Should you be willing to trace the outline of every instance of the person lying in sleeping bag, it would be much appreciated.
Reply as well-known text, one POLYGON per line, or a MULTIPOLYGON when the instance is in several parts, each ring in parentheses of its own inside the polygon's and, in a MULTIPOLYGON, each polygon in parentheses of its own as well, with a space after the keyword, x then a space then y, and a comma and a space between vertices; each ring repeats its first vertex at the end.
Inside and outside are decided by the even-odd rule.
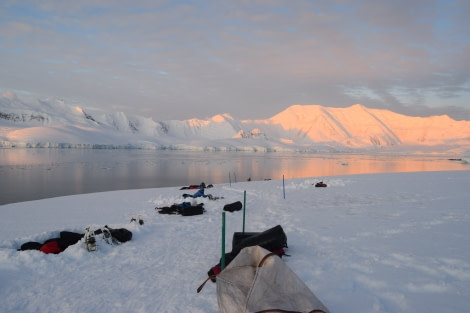
POLYGON ((204 197, 202 198, 210 197, 208 198, 212 199, 212 195, 205 195, 205 185, 206 184, 202 183, 199 190, 195 193, 193 195, 187 194, 183 194, 183 197, 186 198, 190 197, 193 198, 204 197))
POLYGON ((205 191, 204 187, 201 186, 201 187, 196 193, 192 195, 192 198, 203 197, 204 197, 204 198, 208 196, 206 194, 205 196, 204 189, 205 191))

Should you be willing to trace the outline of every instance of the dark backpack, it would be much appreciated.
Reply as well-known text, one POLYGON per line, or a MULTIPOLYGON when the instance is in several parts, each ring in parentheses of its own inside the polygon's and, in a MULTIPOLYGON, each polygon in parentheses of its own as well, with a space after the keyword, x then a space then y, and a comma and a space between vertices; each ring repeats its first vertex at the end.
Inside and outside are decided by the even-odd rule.
MULTIPOLYGON (((234 237, 232 243, 233 244, 231 252, 225 254, 225 265, 228 265, 238 254, 243 248, 254 246, 259 246, 272 252, 278 254, 281 258, 285 253, 284 248, 287 248, 287 237, 284 231, 280 225, 274 227, 262 232, 238 233, 234 233, 234 237)), ((210 269, 208 273, 209 278, 213 281, 215 281, 215 276, 219 274, 221 270, 221 262, 210 269)))
POLYGON ((61 231, 60 234, 60 238, 59 243, 60 247, 64 250, 70 246, 75 244, 81 240, 84 236, 84 234, 67 231, 61 231))
POLYGON ((158 207, 154 208, 158 211, 159 214, 179 214, 178 207, 177 205, 173 205, 170 207, 167 206, 163 207, 158 207))
POLYGON ((195 206, 183 206, 178 208, 178 212, 183 216, 188 216, 199 215, 203 214, 205 210, 204 209, 203 205, 202 203, 195 206))
POLYGON ((242 209, 242 203, 239 201, 229 204, 226 204, 223 209, 225 211, 231 212, 238 211, 242 209))
POLYGON ((110 231, 112 237, 122 243, 125 242, 130 241, 132 238, 132 232, 124 228, 114 229, 107 227, 109 226, 104 226, 110 231))

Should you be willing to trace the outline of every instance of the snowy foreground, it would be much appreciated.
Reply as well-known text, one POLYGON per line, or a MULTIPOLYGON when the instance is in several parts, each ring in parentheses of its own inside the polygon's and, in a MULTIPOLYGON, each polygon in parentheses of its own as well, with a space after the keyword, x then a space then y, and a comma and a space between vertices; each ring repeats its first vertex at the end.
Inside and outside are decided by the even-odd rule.
MULTIPOLYGON (((179 188, 166 188, 98 193, 41 200, 0 206, 1 217, 0 222, 0 312, 217 312, 216 286, 209 282, 198 295, 195 290, 206 279, 208 270, 220 260, 222 205, 243 199, 244 189, 247 193, 246 210, 246 231, 263 231, 279 224, 285 229, 288 240, 286 263, 333 313, 365 312, 470 312, 470 176, 468 171, 343 176, 326 178, 327 188, 315 188, 312 184, 319 181, 314 178, 285 180, 285 200, 282 181, 247 182, 217 185, 205 192, 225 198, 213 201, 204 198, 206 214, 188 217, 158 214, 153 208, 183 202, 179 188), (56 236, 63 230, 82 232, 89 226, 98 228, 107 224, 112 227, 125 227, 133 232, 133 240, 114 247, 100 240, 97 252, 88 252, 80 242, 55 256, 37 251, 15 251, 23 242, 42 241, 56 236), (144 225, 129 223, 132 215, 144 217, 144 225)), ((243 212, 226 213, 226 250, 230 252, 232 234, 242 230, 243 212)))

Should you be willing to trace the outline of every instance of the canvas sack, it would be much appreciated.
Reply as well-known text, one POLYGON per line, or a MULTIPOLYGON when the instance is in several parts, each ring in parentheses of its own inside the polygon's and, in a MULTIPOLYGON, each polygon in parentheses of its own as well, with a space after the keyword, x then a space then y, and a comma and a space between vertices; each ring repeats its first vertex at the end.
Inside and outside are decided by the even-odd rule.
POLYGON ((219 312, 224 313, 230 313, 281 312, 322 312, 329 313, 327 308, 284 262, 281 258, 267 250, 258 246, 244 248, 217 277, 216 283, 219 312))

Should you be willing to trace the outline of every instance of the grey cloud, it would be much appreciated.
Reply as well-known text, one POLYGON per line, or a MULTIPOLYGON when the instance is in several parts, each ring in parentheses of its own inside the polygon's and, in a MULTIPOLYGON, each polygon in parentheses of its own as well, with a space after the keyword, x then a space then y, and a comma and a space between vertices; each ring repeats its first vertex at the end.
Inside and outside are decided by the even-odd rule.
POLYGON ((0 64, 8 75, 0 76, 0 89, 30 90, 43 95, 57 95, 63 98, 78 99, 86 104, 152 116, 156 119, 202 117, 220 113, 229 113, 240 118, 263 118, 273 115, 295 103, 313 103, 329 106, 347 106, 359 102, 366 106, 387 108, 401 112, 436 112, 436 106, 462 117, 470 108, 469 96, 470 64, 469 22, 463 18, 469 7, 465 1, 447 5, 437 1, 317 1, 244 1, 225 3, 214 1, 174 4, 170 1, 104 2, 81 1, 73 3, 49 1, 39 3, 30 2, 31 12, 38 9, 38 14, 10 16, 9 3, 4 4, 0 12, 6 19, 0 23, 0 64))

